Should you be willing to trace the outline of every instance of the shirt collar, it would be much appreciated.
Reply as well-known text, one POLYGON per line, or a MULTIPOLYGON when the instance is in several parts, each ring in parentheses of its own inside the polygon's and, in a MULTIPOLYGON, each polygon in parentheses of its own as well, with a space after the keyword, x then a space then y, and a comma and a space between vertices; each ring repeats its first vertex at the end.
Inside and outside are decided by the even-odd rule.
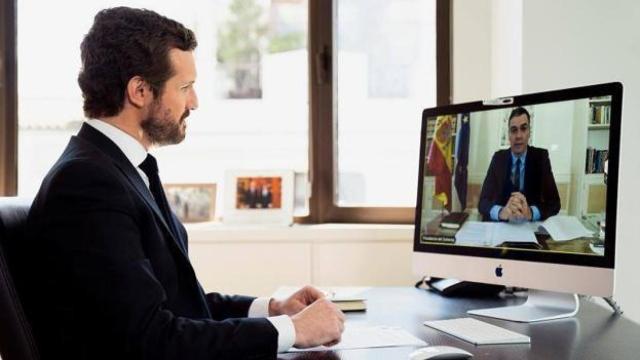
POLYGON ((525 150, 525 152, 519 156, 515 155, 513 152, 510 152, 511 155, 512 165, 514 165, 519 157, 521 160, 521 166, 523 166, 526 160, 527 150, 525 150))
POLYGON ((95 119, 90 119, 85 121, 86 123, 102 133, 117 145, 134 167, 138 167, 145 159, 147 155, 147 152, 143 145, 130 135, 113 125, 101 120, 95 119))

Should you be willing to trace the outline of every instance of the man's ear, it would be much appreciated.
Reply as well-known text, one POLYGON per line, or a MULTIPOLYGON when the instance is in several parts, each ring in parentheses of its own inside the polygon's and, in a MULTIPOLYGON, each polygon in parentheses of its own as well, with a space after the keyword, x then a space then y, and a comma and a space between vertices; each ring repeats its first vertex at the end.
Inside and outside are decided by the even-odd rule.
POLYGON ((147 83, 142 77, 138 76, 134 76, 128 81, 126 89, 126 96, 129 102, 134 106, 138 108, 142 108, 146 104, 152 100, 153 100, 153 93, 151 89, 147 83))

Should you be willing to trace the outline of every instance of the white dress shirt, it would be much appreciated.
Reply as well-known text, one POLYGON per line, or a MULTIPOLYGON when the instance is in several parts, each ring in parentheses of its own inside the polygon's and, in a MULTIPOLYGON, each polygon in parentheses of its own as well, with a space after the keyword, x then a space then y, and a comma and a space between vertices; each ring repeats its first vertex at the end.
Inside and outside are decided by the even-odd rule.
MULTIPOLYGON (((137 170, 145 184, 149 187, 149 180, 145 173, 138 167, 146 158, 148 154, 144 146, 133 137, 122 130, 106 122, 96 119, 90 119, 85 122, 113 141, 137 170)), ((271 299, 265 297, 255 299, 252 303, 249 309, 248 317, 266 317, 271 322, 278 332, 278 352, 288 351, 295 344, 295 329, 292 321, 289 316, 284 315, 268 317, 269 303, 271 299)))

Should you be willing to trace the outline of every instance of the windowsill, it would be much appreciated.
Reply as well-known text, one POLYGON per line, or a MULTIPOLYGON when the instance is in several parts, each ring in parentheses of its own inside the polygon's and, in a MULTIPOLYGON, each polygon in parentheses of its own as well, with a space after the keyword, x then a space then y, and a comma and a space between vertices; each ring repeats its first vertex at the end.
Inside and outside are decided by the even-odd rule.
POLYGON ((212 223, 195 223, 186 225, 190 243, 201 243, 276 242, 280 243, 293 242, 297 243, 312 242, 412 242, 414 234, 414 225, 374 224, 322 224, 283 226, 267 225, 232 225, 210 222, 212 223))

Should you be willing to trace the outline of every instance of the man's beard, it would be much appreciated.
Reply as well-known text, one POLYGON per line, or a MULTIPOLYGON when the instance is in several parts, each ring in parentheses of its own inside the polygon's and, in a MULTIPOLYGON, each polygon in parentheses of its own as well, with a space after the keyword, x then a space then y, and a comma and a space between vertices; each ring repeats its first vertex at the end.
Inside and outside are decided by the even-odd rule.
POLYGON ((152 145, 168 145, 177 144, 183 141, 185 137, 185 131, 186 127, 185 120, 189 115, 190 111, 186 110, 177 122, 173 120, 169 109, 163 109, 160 101, 154 101, 149 116, 142 121, 141 126, 152 145))

